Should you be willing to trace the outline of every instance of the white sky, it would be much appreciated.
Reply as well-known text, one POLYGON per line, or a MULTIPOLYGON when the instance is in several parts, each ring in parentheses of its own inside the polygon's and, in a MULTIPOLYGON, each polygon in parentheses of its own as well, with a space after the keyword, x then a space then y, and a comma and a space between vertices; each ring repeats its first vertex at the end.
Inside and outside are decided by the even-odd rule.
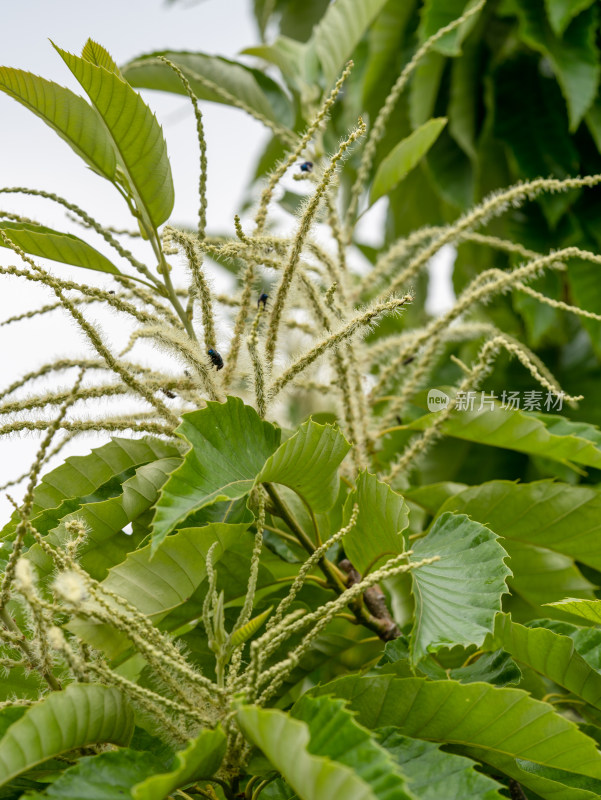
MULTIPOLYGON (((92 3, 79 0, 1 0, 0 64, 34 72, 84 94, 48 40, 78 54, 89 35, 104 46, 120 64, 141 53, 163 49, 194 50, 233 57, 244 47, 259 42, 248 0, 203 0, 193 5, 168 5, 162 0, 107 0, 92 3)), ((0 186, 27 186, 54 192, 83 207, 104 224, 132 227, 124 203, 107 181, 93 174, 60 138, 37 117, 6 95, 0 92, 0 186)), ((202 103, 209 156, 209 227, 215 231, 232 230, 232 216, 248 183, 251 169, 266 137, 261 125, 237 110, 213 103, 202 103)), ((0 387, 4 387, 24 373, 52 359, 55 354, 66 358, 84 352, 83 339, 60 311, 34 321, 21 322, 0 329, 0 387)), ((172 221, 194 225, 197 206, 198 157, 193 116, 188 99, 156 92, 143 93, 164 128, 177 196, 172 221)), ((52 301, 51 293, 18 279, 0 276, 0 320, 52 301)), ((36 433, 0 439, 0 484, 25 470, 31 462, 39 440, 36 433)), ((0 209, 21 213, 59 229, 75 231, 66 221, 61 208, 50 202, 13 195, 0 195, 0 209)), ((55 274, 94 284, 97 274, 47 262, 55 274)), ((93 443, 87 437, 66 452, 87 452, 93 443)), ((15 256, 1 247, 0 264, 15 264, 15 256)), ((0 525, 10 508, 3 494, 0 498, 0 525)), ((90 315, 102 319, 101 311, 90 315)))

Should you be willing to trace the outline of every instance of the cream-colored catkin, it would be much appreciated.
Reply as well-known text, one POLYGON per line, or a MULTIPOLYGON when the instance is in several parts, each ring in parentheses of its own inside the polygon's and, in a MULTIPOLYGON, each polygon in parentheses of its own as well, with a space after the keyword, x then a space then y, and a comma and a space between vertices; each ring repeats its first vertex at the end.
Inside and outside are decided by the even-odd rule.
POLYGON ((255 393, 256 406, 259 416, 263 419, 265 418, 267 406, 267 396, 265 382, 265 369, 261 353, 259 352, 258 339, 258 331, 263 309, 261 306, 258 311, 249 336, 247 340, 247 345, 253 368, 253 373, 255 393))
POLYGON ((112 235, 109 229, 104 227, 80 207, 53 193, 24 187, 5 187, 0 189, 0 194, 15 193, 41 197, 50 200, 63 206, 82 220, 85 225, 95 231, 139 272, 145 276, 153 285, 159 288, 160 284, 144 264, 134 257, 132 253, 121 245, 112 235))
POLYGON ((486 0, 481 0, 475 5, 464 12, 461 16, 439 30, 423 43, 402 71, 392 88, 377 116, 365 147, 355 182, 352 188, 347 214, 347 228, 351 229, 358 206, 360 195, 367 183, 376 152, 377 145, 386 131, 386 126, 401 94, 417 66, 440 39, 447 34, 456 29, 470 18, 481 11, 485 4, 486 0))
POLYGON ((359 124, 341 144, 337 152, 332 158, 322 177, 303 214, 286 264, 274 300, 266 337, 265 352, 268 364, 272 364, 275 356, 275 352, 280 322, 304 244, 320 204, 333 178, 339 163, 346 155, 355 141, 362 136, 365 131, 365 125, 361 119, 359 124))
POLYGON ((275 188, 288 169, 297 161, 315 134, 326 121, 330 110, 336 100, 345 81, 348 77, 353 66, 353 62, 349 61, 330 94, 321 107, 316 116, 295 144, 288 157, 281 162, 270 175, 268 182, 262 192, 255 218, 255 236, 262 233, 266 225, 268 207, 273 195, 275 188))
POLYGON ((85 373, 84 368, 80 370, 72 391, 69 396, 63 403, 55 420, 46 424, 46 433, 39 447, 34 461, 29 472, 29 480, 22 505, 19 509, 20 519, 15 531, 12 549, 9 556, 0 585, 0 610, 4 609, 9 599, 17 563, 21 555, 25 536, 28 529, 30 516, 34 500, 34 490, 47 452, 58 429, 70 407, 74 402, 85 373))
POLYGON ((408 557, 407 553, 392 559, 383 567, 375 571, 361 581, 347 589, 337 598, 327 603, 311 614, 298 621, 306 624, 311 624, 311 628, 297 647, 289 653, 286 660, 263 672, 259 679, 259 685, 270 681, 256 701, 258 705, 263 705, 270 700, 313 642, 325 628, 333 618, 351 602, 362 595, 364 591, 377 583, 399 575, 439 561, 439 556, 430 557, 417 562, 401 563, 408 557))
POLYGON ((198 245, 198 241, 194 236, 182 231, 169 227, 162 232, 166 241, 174 241, 184 250, 192 276, 192 287, 196 295, 200 300, 204 333, 205 349, 211 349, 216 347, 216 334, 214 318, 212 292, 202 269, 202 252, 198 245))
POLYGON ((49 286, 86 335, 92 345, 97 352, 105 361, 108 368, 119 375, 125 384, 129 386, 139 395, 153 406, 160 416, 174 424, 178 423, 177 419, 161 400, 157 398, 147 391, 144 386, 125 369, 112 354, 110 348, 105 345, 99 333, 93 325, 86 320, 72 301, 68 299, 56 281, 50 276, 30 258, 26 255, 24 251, 7 236, 4 231, 0 230, 0 236, 8 247, 12 249, 20 256, 23 261, 31 266, 38 275, 44 277, 44 283, 49 286))
POLYGON ((335 533, 312 553, 303 563, 285 598, 283 598, 272 617, 268 621, 266 628, 268 630, 278 625, 304 585, 309 574, 319 563, 326 555, 329 549, 344 538, 354 527, 357 521, 359 510, 358 504, 354 504, 352 510, 349 522, 335 533))
POLYGON ((502 348, 506 349, 509 353, 516 356, 542 386, 553 394, 560 395, 569 401, 576 402, 583 398, 568 395, 562 392, 558 385, 547 380, 530 360, 525 352, 516 343, 501 335, 488 340, 481 349, 476 362, 459 386, 456 395, 452 397, 446 407, 435 415, 432 423, 424 432, 410 443, 384 480, 390 483, 395 479, 398 474, 409 469, 411 464, 429 448, 441 435, 441 429, 457 405, 459 397, 464 396, 466 392, 476 389, 492 370, 497 355, 502 348))
POLYGON ((488 301, 493 295, 509 290, 514 286, 526 280, 532 280, 542 273, 545 269, 561 267, 565 261, 571 258, 579 258, 601 265, 601 256, 575 247, 567 247, 538 258, 507 272, 495 269, 484 272, 477 276, 466 288, 449 311, 434 320, 418 335, 400 350, 399 354, 384 368, 371 392, 372 402, 376 399, 384 387, 396 376, 397 372, 407 358, 415 355, 425 342, 432 342, 435 338, 439 338, 455 319, 476 303, 488 301))
POLYGON ((197 97, 192 88, 190 83, 182 70, 175 64, 165 57, 159 55, 158 59, 168 65, 178 76, 192 104, 196 123, 197 138, 199 147, 200 159, 200 171, 198 191, 199 195, 198 228, 198 238, 203 240, 206 230, 207 190, 207 149, 202 116, 197 97))
POLYGON ((563 179, 543 178, 517 184, 506 190, 491 193, 483 202, 463 215, 457 222, 449 226, 414 258, 405 269, 396 275, 386 291, 396 291, 413 279, 438 251, 446 244, 452 243, 474 227, 482 226, 492 218, 502 213, 509 208, 519 206, 525 201, 533 199, 542 193, 565 191, 570 189, 597 186, 601 181, 601 174, 588 176, 563 179))
POLYGON ((285 386, 314 362, 325 352, 336 347, 351 337, 360 329, 367 326, 379 317, 387 313, 396 312, 404 305, 411 301, 412 295, 405 295, 404 297, 373 305, 363 312, 359 312, 357 316, 317 344, 295 362, 281 375, 275 380, 270 389, 269 395, 271 402, 285 386))
POLYGON ((196 373, 200 379, 203 387, 211 400, 221 400, 222 396, 214 381, 208 361, 199 350, 196 344, 179 331, 172 331, 163 326, 151 326, 135 331, 131 338, 149 338, 171 351, 179 354, 196 373))

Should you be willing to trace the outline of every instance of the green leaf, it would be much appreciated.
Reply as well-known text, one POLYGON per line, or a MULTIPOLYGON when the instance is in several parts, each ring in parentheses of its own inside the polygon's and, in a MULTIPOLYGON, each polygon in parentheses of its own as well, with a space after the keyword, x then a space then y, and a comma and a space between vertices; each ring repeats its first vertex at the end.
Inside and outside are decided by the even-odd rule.
POLYGON ((315 27, 308 45, 316 54, 321 64, 327 88, 335 82, 368 28, 385 4, 387 0, 339 0, 329 5, 323 17, 315 27))
POLYGON ((50 797, 62 800, 121 800, 130 796, 130 788, 157 770, 157 758, 155 754, 125 748, 113 751, 101 753, 94 756, 81 758, 75 765, 67 769, 43 791, 31 796, 36 800, 50 797))
POLYGON ((431 118, 434 114, 437 99, 447 59, 438 52, 431 50, 420 62, 413 73, 409 90, 409 115, 411 126, 414 130, 431 121, 431 118))
POLYGON ((407 791, 404 776, 386 750, 376 742, 368 730, 357 724, 350 712, 345 709, 343 701, 327 697, 312 698, 305 694, 290 712, 293 717, 304 722, 309 726, 310 740, 308 751, 314 755, 324 756, 353 769, 358 776, 370 786, 375 796, 380 800, 414 800, 414 795, 407 791))
POLYGON ((250 620, 244 625, 233 632, 231 636, 230 643, 233 649, 234 648, 244 643, 254 635, 268 618, 273 610, 273 606, 270 607, 250 620))
POLYGON ((124 172, 128 190, 134 197, 138 210, 155 229, 168 218, 173 208, 174 193, 170 166, 162 130, 155 117, 139 95, 119 76, 72 54, 54 45, 57 51, 87 93, 94 106, 102 118, 118 155, 119 164, 124 172))
POLYGON ((232 500, 242 497, 251 490, 258 474, 280 443, 280 430, 269 423, 261 420, 255 410, 238 398, 228 397, 226 403, 208 402, 204 409, 183 415, 182 423, 175 432, 191 445, 180 467, 173 472, 161 493, 154 518, 153 549, 157 548, 166 536, 194 512, 210 504, 223 500, 232 500))
POLYGON ((501 647, 513 656, 518 662, 526 665, 596 708, 601 709, 601 673, 592 668, 576 650, 574 641, 568 637, 542 627, 530 628, 514 623, 509 615, 501 614, 496 617, 494 633, 491 639, 491 647, 501 647))
POLYGON ((469 514, 473 518, 483 521, 500 536, 567 555, 596 569, 601 570, 601 557, 598 544, 601 527, 601 493, 591 487, 575 486, 547 481, 542 481, 526 484, 517 484, 507 481, 492 481, 479 486, 471 487, 449 499, 440 509, 441 513, 447 511, 469 514))
POLYGON ((423 124, 395 146, 379 165, 375 176, 370 195, 370 200, 372 204, 396 187, 400 182, 420 161, 437 139, 447 122, 446 118, 434 118, 423 124))
POLYGON ((472 761, 464 757, 442 751, 439 745, 403 736, 396 728, 389 727, 376 730, 379 743, 392 754, 406 778, 409 789, 421 800, 464 800, 468 798, 478 798, 478 800, 500 800, 499 785, 490 778, 476 771, 472 761))
POLYGON ((596 624, 601 624, 601 600, 592 600, 572 598, 568 598, 558 602, 549 603, 550 606, 557 608, 563 611, 596 624))
POLYGON ((28 72, 7 67, 0 67, 0 90, 17 100, 42 119, 98 174, 112 181, 115 177, 116 157, 112 142, 95 110, 91 108, 85 100, 64 87, 28 72))
MULTIPOLYGON (((4 220, 0 220, 0 230, 4 231, 10 240, 20 247, 27 253, 32 255, 46 258, 70 265, 112 274, 120 274, 119 270, 100 252, 83 240, 74 235, 58 231, 39 225, 20 222, 11 222, 4 220)), ((4 240, 0 239, 0 246, 7 247, 4 240)))
POLYGON ((265 44, 249 47, 242 50, 242 54, 255 56, 277 66, 290 85, 300 88, 305 86, 310 77, 306 74, 306 45, 294 39, 281 35, 271 44, 265 44))
POLYGON ((495 533, 464 515, 445 513, 437 518, 426 537, 417 541, 413 548, 414 560, 440 555, 440 560, 412 572, 413 592, 415 599, 415 621, 410 640, 411 661, 415 664, 429 652, 435 652, 443 646, 482 644, 487 634, 492 631, 495 615, 501 608, 501 596, 507 592, 506 577, 512 573, 503 562, 508 555, 498 542, 495 533))
POLYGON ((530 46, 549 59, 567 104, 570 122, 570 131, 574 132, 596 96, 600 73, 599 55, 596 45, 597 15, 595 6, 576 15, 561 39, 556 35, 546 20, 543 0, 516 0, 516 6, 521 22, 521 37, 530 46))
POLYGON ((330 800, 343 797, 349 800, 376 800, 376 796, 365 782, 350 768, 327 757, 311 754, 309 726, 279 710, 245 706, 237 711, 237 721, 249 741, 261 750, 274 768, 279 771, 301 800, 330 800))
POLYGON ((178 788, 187 785, 204 778, 210 778, 217 772, 225 754, 227 741, 223 731, 219 727, 213 730, 204 730, 183 750, 176 752, 176 765, 171 771, 150 776, 131 789, 131 796, 136 800, 161 800, 178 788))
POLYGON ((549 610, 543 607, 547 603, 561 599, 568 595, 593 599, 595 586, 584 577, 571 557, 544 548, 532 546, 515 540, 504 539, 503 545, 510 557, 510 566, 514 576, 508 580, 511 594, 504 602, 505 610, 510 611, 516 621, 526 622, 535 618, 549 615, 549 610))
MULTIPOLYGON (((424 42, 442 28, 457 19, 466 11, 476 4, 475 0, 465 1, 467 0, 425 0, 421 15, 421 21, 419 30, 420 36, 420 41, 424 42)), ((458 28, 442 37, 435 45, 435 49, 447 56, 458 56, 461 52, 461 43, 476 23, 477 14, 466 21, 458 28)))
MULTIPOLYGON (((62 464, 45 475, 34 491, 30 522, 41 532, 46 533, 63 517, 87 502, 93 502, 121 492, 121 480, 115 478, 123 475, 137 466, 159 459, 178 455, 178 451, 172 444, 148 437, 136 440, 114 437, 111 441, 83 456, 69 456, 62 464)), ((0 538, 6 538, 14 532, 18 519, 16 512, 0 533, 0 538)))
POLYGON ((256 482, 283 484, 296 492, 315 512, 326 512, 333 506, 339 492, 338 467, 350 449, 350 445, 338 428, 331 425, 321 425, 309 420, 301 425, 297 432, 283 443, 267 460, 256 478, 256 482))
POLYGON ((326 683, 343 674, 363 669, 368 665, 376 662, 382 653, 382 642, 369 635, 369 631, 361 626, 357 626, 344 619, 336 618, 328 625, 326 630, 315 639, 294 670, 287 679, 279 696, 278 705, 285 707, 295 701, 312 686, 326 683))
MULTIPOLYGON (((188 621, 198 615, 199 611, 189 600, 206 578, 206 556, 210 547, 215 542, 219 543, 213 554, 213 563, 217 565, 229 547, 235 544, 248 528, 248 524, 232 525, 221 523, 213 523, 200 528, 185 529, 167 539, 163 546, 153 555, 150 545, 130 553, 124 561, 111 569, 102 586, 129 602, 157 624, 170 612, 186 604, 186 616, 179 622, 188 621)), ((129 647, 127 638, 107 626, 80 620, 70 623, 70 628, 87 641, 102 650, 112 659, 129 647)))
POLYGON ((345 503, 344 514, 344 525, 349 523, 354 503, 360 507, 356 524, 343 540, 345 552, 355 568, 363 575, 368 567, 379 567, 391 557, 401 554, 405 551, 405 542, 402 533, 409 525, 408 508, 402 497, 365 470, 359 474, 356 483, 356 489, 349 494, 345 503))
MULTIPOLYGON (((494 409, 472 410, 454 410, 442 426, 442 432, 446 435, 465 440, 541 456, 565 463, 573 462, 601 469, 601 430, 587 423, 575 422, 556 415, 527 412, 509 408, 503 409, 497 403, 494 409)), ((426 430, 435 419, 437 412, 421 416, 406 427, 413 430, 426 430)))
POLYGON ((516 765, 517 758, 542 766, 568 771, 573 779, 580 775, 601 780, 601 756, 594 741, 579 731, 576 725, 555 712, 549 704, 535 700, 523 691, 511 688, 498 688, 482 683, 459 684, 453 681, 428 681, 416 678, 395 678, 388 675, 375 677, 347 677, 310 691, 312 695, 334 695, 348 700, 350 710, 357 712, 357 721, 370 729, 394 725, 402 735, 459 746, 467 756, 488 764, 518 781, 547 800, 593 800, 590 794, 576 790, 566 781, 552 781, 526 773, 516 765))
POLYGON ((123 76, 116 63, 105 48, 90 38, 88 38, 82 50, 81 57, 85 60, 97 66, 102 67, 124 80, 123 76))
POLYGON ((133 86, 164 91, 179 94, 185 94, 185 90, 176 74, 166 65, 156 60, 160 54, 182 69, 189 81, 196 96, 200 99, 230 105, 231 101, 207 87, 199 78, 208 79, 226 91, 249 109, 275 122, 290 125, 294 122, 290 101, 277 83, 261 73, 235 61, 198 52, 161 51, 141 56, 123 67, 124 76, 133 86))
MULTIPOLYGON (((45 537, 45 541, 54 546, 62 546, 68 538, 64 525, 72 519, 80 520, 87 528, 86 540, 78 547, 78 561, 95 580, 104 580, 109 569, 124 560, 128 553, 136 548, 147 533, 146 525, 142 524, 136 531, 138 519, 152 508, 158 498, 160 489, 170 474, 180 463, 180 457, 157 460, 139 467, 134 475, 122 484, 122 494, 97 503, 86 503, 75 511, 61 518, 61 524, 45 537), (132 522, 134 530, 132 534, 124 534, 123 529, 132 522)), ((27 551, 27 556, 36 566, 41 575, 51 575, 56 565, 37 542, 27 551)))
POLYGON ((545 0, 545 6, 550 24, 557 36, 560 37, 572 19, 582 11, 593 5, 594 0, 545 0))
POLYGON ((117 689, 98 685, 72 684, 66 690, 49 694, 44 700, 28 709, 24 715, 7 730, 0 742, 0 785, 4 785, 17 776, 50 758, 91 744, 110 743, 122 746, 128 746, 133 732, 133 711, 121 693, 117 689))

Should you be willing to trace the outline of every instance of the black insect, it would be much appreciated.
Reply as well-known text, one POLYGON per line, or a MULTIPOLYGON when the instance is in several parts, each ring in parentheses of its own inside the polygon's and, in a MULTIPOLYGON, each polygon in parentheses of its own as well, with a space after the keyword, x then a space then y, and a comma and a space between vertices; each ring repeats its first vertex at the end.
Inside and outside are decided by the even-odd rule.
POLYGON ((217 371, 223 368, 224 364, 223 359, 219 353, 212 348, 208 350, 208 354, 211 360, 212 364, 216 367, 217 371))
POLYGON ((109 290, 108 294, 109 293, 111 295, 115 295, 115 291, 113 290, 109 290))
POLYGON ((262 293, 259 297, 257 301, 257 308, 258 308, 262 305, 263 309, 264 307, 265 309, 268 298, 268 294, 266 293, 262 293))
POLYGON ((402 363, 403 366, 411 364, 415 359, 415 356, 410 356, 406 358, 405 358, 402 363))
POLYGON ((313 167, 313 162, 309 161, 304 161, 300 166, 301 173, 302 172, 309 173, 312 171, 313 167))
POLYGON ((167 397, 170 399, 175 399, 177 396, 174 392, 169 389, 165 388, 162 388, 162 391, 165 395, 167 397))

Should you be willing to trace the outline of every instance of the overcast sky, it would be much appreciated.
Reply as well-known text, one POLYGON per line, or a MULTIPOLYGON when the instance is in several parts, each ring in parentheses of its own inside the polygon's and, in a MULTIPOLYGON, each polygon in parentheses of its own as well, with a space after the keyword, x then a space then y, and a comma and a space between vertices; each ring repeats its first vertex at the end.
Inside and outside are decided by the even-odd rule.
MULTIPOLYGON (((84 94, 48 40, 77 54, 89 36, 102 44, 120 64, 142 53, 164 49, 196 50, 218 55, 234 56, 244 47, 258 42, 249 0, 203 0, 194 4, 178 3, 168 6, 164 0, 105 0, 91 3, 78 0, 0 0, 3 33, 0 39, 0 64, 34 72, 84 94)), ((55 192, 86 209, 104 224, 132 227, 124 203, 108 182, 92 173, 60 138, 36 116, 0 92, 0 186, 27 186, 55 192)), ((233 214, 247 184, 257 155, 267 137, 261 125, 237 110, 213 103, 203 103, 209 159, 209 227, 216 231, 231 230, 233 214)), ((83 352, 83 339, 60 311, 37 321, 20 322, 0 329, 0 387, 5 387, 20 375, 52 359, 55 355, 67 357, 83 352)), ((177 196, 171 221, 194 225, 197 206, 198 158, 193 114, 186 98, 150 91, 142 93, 164 128, 177 196)), ((52 301, 50 293, 17 279, 0 276, 0 320, 52 301)), ((0 484, 26 469, 36 451, 37 435, 0 439, 0 484)), ((2 194, 0 209, 20 213, 60 229, 67 229, 62 210, 50 202, 2 194)), ((47 262, 55 274, 94 283, 95 275, 47 262)), ((0 247, 0 264, 16 263, 13 254, 0 247)), ((2 494, 0 501, 0 523, 6 516, 9 505, 2 494)), ((93 443, 89 439, 74 447, 77 452, 86 452, 93 443)))

